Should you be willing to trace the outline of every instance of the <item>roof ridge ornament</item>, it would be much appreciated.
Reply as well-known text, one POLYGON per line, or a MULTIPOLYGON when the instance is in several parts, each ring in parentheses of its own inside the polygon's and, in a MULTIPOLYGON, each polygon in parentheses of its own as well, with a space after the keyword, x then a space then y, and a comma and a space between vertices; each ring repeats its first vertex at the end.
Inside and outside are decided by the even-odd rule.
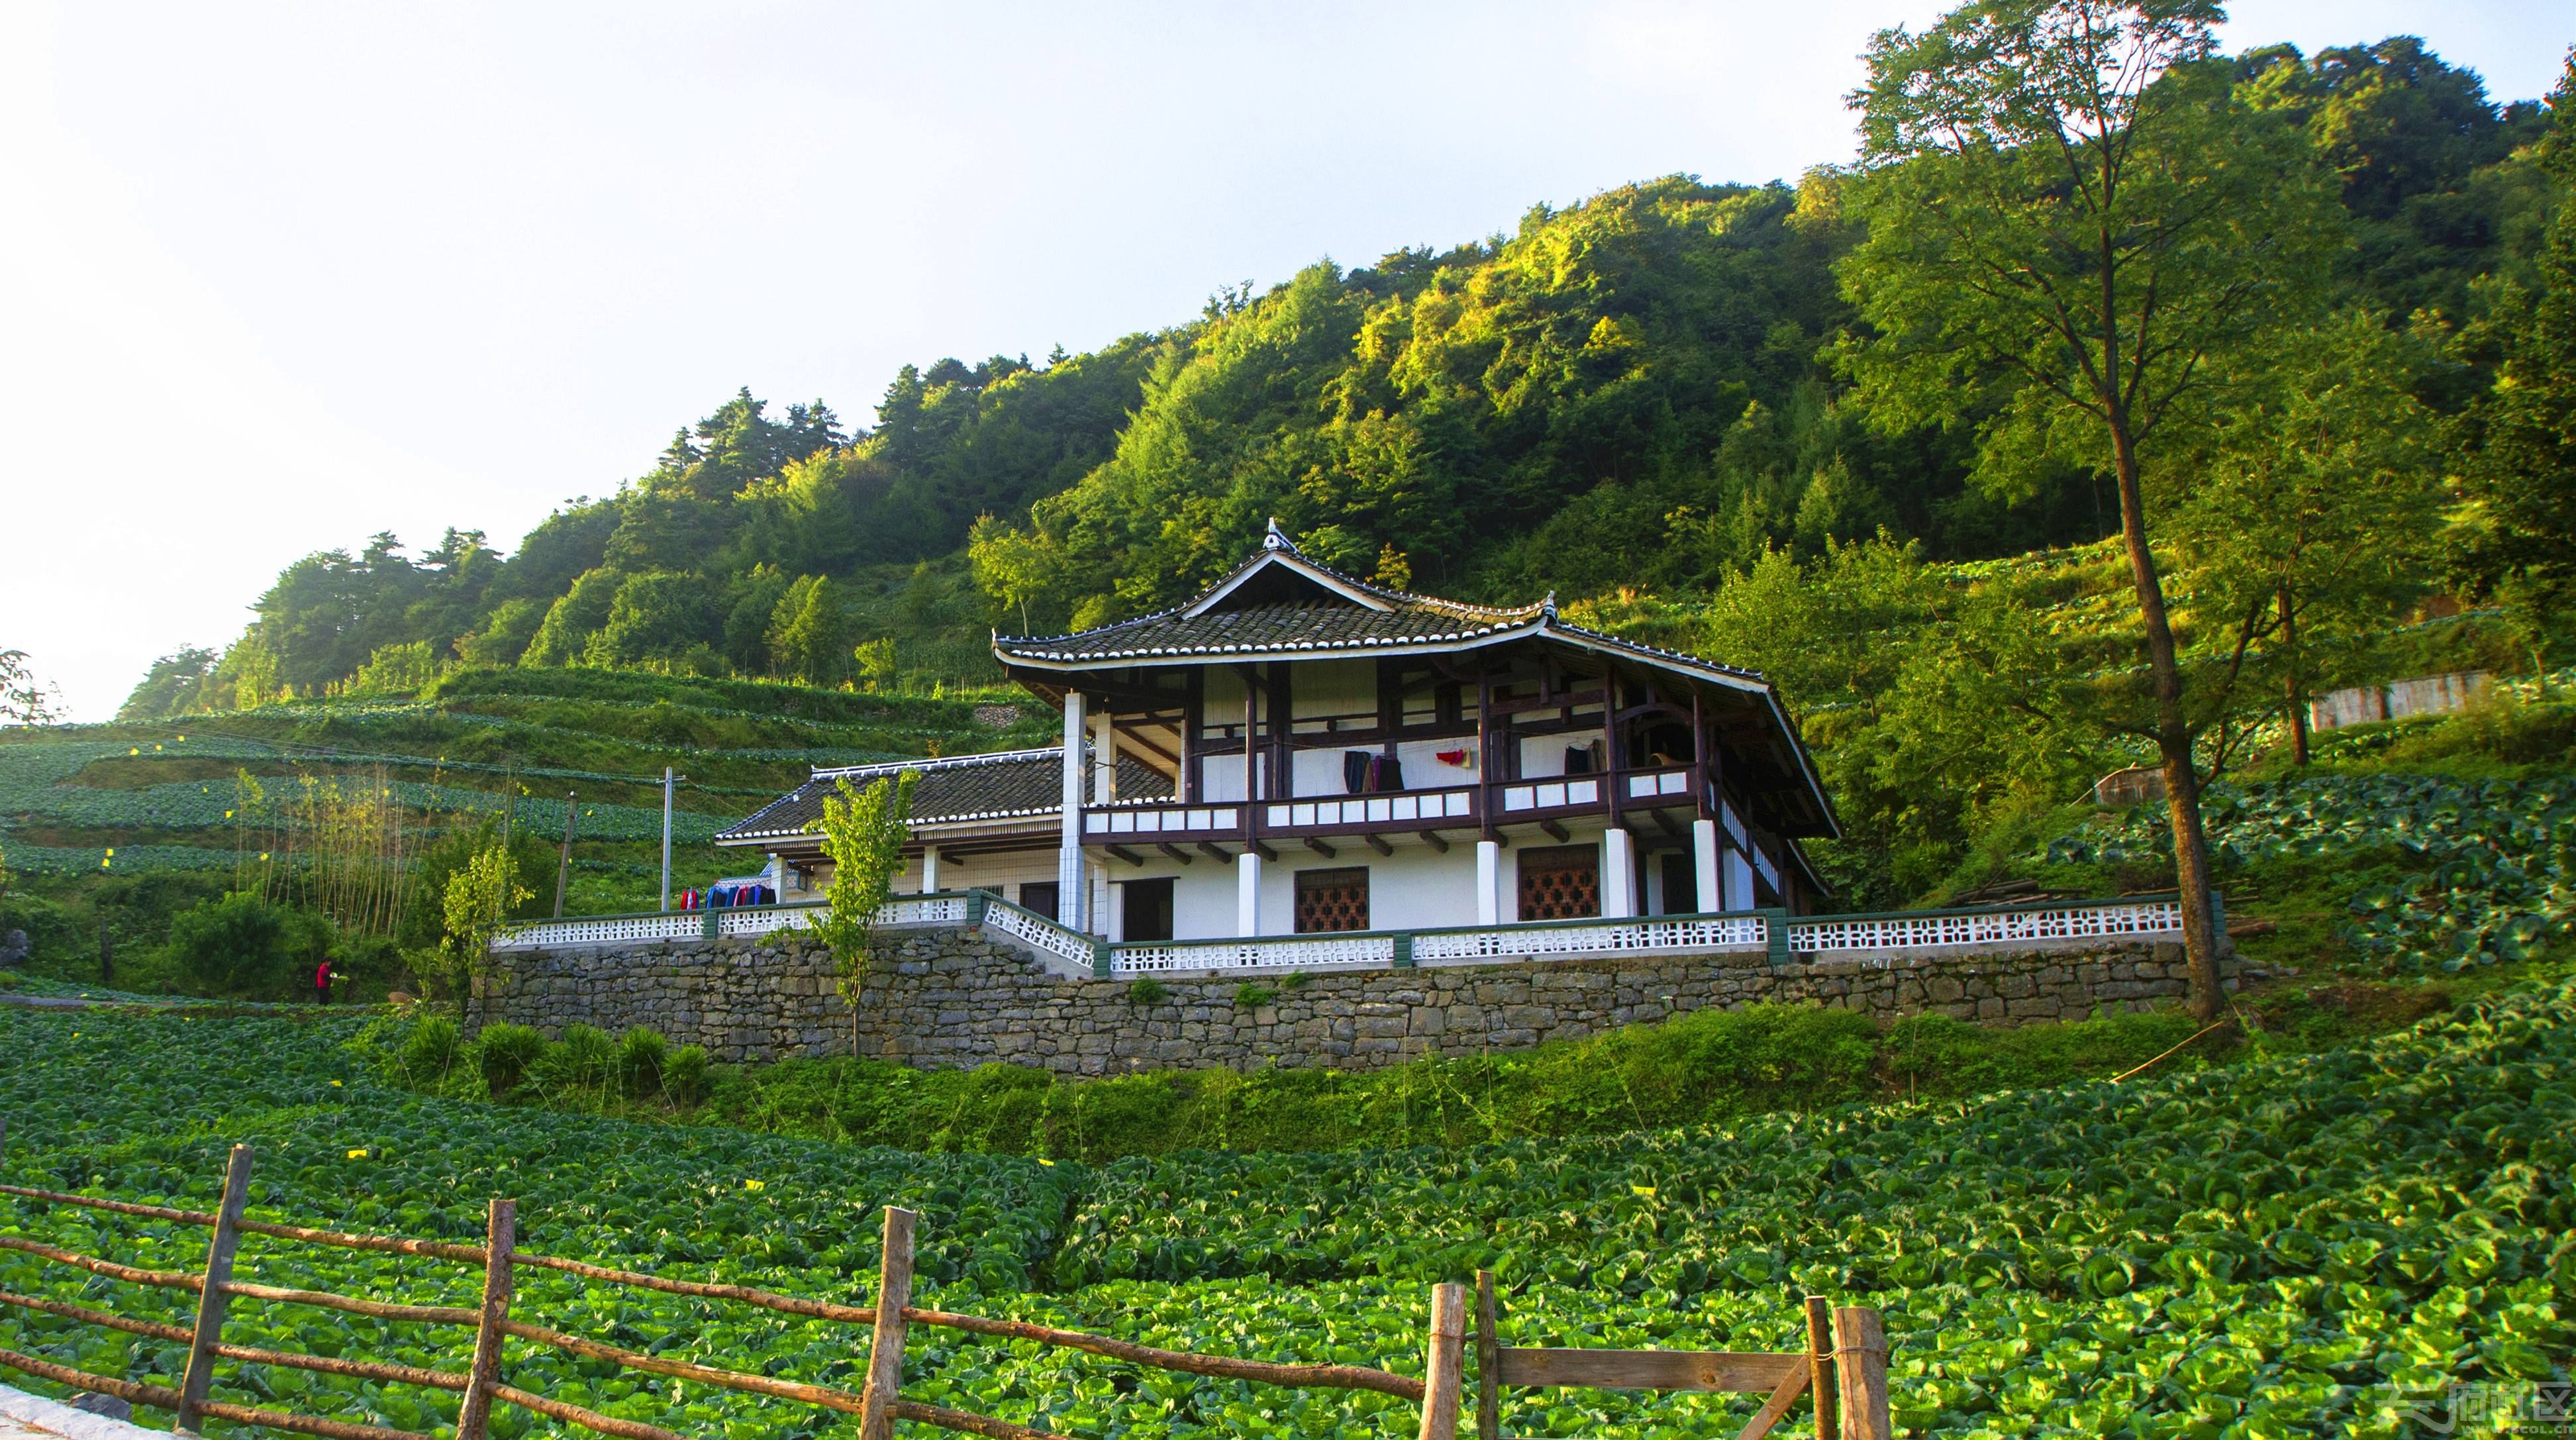
POLYGON ((1558 610, 1555 590, 1551 589, 1540 604, 1541 624, 1554 624, 1558 619, 1558 610))
POLYGON ((1276 517, 1269 517, 1267 524, 1267 528, 1263 541, 1263 548, 1267 551, 1283 551, 1291 555, 1302 554, 1281 528, 1280 524, 1276 517))

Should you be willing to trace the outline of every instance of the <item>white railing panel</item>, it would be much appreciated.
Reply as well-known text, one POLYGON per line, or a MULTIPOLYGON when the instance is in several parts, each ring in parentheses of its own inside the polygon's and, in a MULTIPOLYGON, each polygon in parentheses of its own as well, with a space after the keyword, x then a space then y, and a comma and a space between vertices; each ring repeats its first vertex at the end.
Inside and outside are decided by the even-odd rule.
POLYGON ((1952 914, 1841 919, 1828 917, 1791 921, 1788 926, 1788 948, 1794 953, 1875 952, 2134 935, 2178 935, 2183 927, 2180 902, 2165 900, 2100 905, 2047 907, 1952 914))
POLYGON ((1294 938, 1206 941, 1124 946, 1113 953, 1113 973, 1119 975, 1208 970, 1265 970, 1348 965, 1392 966, 1395 953, 1393 935, 1361 934, 1341 937, 1315 936, 1294 938))
POLYGON ((1415 963, 1503 958, 1598 955, 1649 952, 1718 952, 1767 950, 1769 925, 1765 917, 1753 915, 1704 918, 1655 918, 1607 921, 1592 925, 1527 928, 1514 925, 1417 935, 1412 943, 1415 963))
POLYGON ((539 921, 518 927, 493 940, 493 950, 547 949, 612 944, 697 936, 701 930, 700 916, 692 911, 669 914, 539 921))
POLYGON ((1015 938, 1032 947, 1088 970, 1092 963, 1092 940, 1090 936, 1005 905, 987 905, 983 920, 984 927, 1015 938))

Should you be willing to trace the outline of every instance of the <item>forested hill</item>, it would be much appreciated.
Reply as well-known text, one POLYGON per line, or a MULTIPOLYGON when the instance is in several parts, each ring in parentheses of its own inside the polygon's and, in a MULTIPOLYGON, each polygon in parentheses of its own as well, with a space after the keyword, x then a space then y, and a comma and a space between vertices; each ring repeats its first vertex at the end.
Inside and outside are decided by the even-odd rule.
MULTIPOLYGON (((1331 563, 1465 599, 1706 590, 1777 545, 1801 556, 1885 528, 1936 558, 1978 558, 2097 538, 2118 528, 2103 485, 2076 467, 2041 473, 2009 493, 1970 483, 1971 435, 1874 427, 1837 378, 1834 356, 1856 326, 1833 269, 1857 239, 1835 174, 1797 184, 1718 185, 1683 176, 1624 186, 1567 209, 1532 208, 1512 233, 1447 251, 1405 250, 1353 270, 1323 261, 1262 293, 1227 289, 1198 318, 1083 354, 904 367, 860 431, 820 402, 775 410, 744 391, 677 436, 648 474, 551 515, 505 556, 480 533, 455 531, 415 556, 389 535, 290 565, 226 652, 188 651, 160 662, 126 707, 136 720, 330 690, 415 686, 451 663, 604 666, 914 684, 987 676, 986 627, 1051 632, 1166 605, 1240 558, 1273 515, 1331 563)), ((2493 298, 2527 282, 2554 193, 2529 151, 2547 123, 2539 105, 2492 103, 2474 77, 2402 39, 2306 57, 2282 48, 2234 58, 2240 94, 2280 125, 2296 125, 2340 174, 2346 219, 2341 301, 2438 338, 2445 358, 2417 377, 2418 399, 2449 415, 2487 388, 2492 358, 2475 341, 2493 298)))

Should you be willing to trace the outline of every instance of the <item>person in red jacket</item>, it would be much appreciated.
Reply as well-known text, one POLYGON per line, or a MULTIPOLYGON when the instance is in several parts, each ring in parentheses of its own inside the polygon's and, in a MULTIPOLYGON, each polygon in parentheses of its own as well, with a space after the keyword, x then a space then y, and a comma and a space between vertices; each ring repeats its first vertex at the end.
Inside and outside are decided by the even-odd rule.
POLYGON ((317 1004, 325 1004, 329 1003, 333 974, 333 967, 329 958, 325 957, 318 964, 313 977, 317 1004))

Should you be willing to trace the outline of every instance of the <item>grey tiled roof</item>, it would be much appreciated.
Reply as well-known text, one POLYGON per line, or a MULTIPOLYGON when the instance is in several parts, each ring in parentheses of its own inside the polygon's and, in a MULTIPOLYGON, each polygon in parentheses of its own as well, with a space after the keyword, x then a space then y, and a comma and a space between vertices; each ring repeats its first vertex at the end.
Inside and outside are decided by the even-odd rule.
POLYGON ((1019 659, 1071 661, 1190 655, 1264 654, 1465 641, 1535 624, 1542 613, 1538 604, 1516 610, 1492 610, 1416 600, 1384 612, 1350 604, 1304 603, 1263 606, 1191 616, 1171 611, 1064 636, 1041 639, 999 638, 994 645, 1003 655, 1019 659))
MULTIPOLYGON (((819 823, 824 798, 837 793, 837 782, 846 777, 856 789, 908 769, 920 772, 910 822, 915 826, 1058 815, 1061 802, 1061 746, 1041 749, 891 763, 818 771, 804 785, 718 835, 718 843, 773 839, 805 833, 819 823)), ((1130 756, 1121 756, 1116 784, 1121 797, 1170 796, 1171 781, 1130 756)))

